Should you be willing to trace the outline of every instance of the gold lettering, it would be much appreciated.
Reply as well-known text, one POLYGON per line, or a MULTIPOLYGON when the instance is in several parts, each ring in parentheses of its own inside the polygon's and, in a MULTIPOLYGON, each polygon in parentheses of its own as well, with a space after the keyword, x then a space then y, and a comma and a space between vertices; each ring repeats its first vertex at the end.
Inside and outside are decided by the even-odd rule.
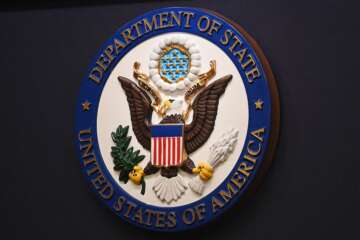
POLYGON ((147 18, 145 18, 143 19, 145 32, 147 33, 153 30, 153 29, 156 30, 158 29, 158 24, 156 19, 156 15, 155 14, 152 18, 151 22, 150 24, 147 18))
POLYGON ((89 151, 93 150, 92 149, 92 143, 91 132, 91 128, 87 129, 80 130, 78 135, 78 139, 80 142, 80 150, 85 150, 82 155, 82 158, 85 158, 91 155, 92 157, 93 153, 89 151), (87 144, 82 144, 85 142, 87 144))
POLYGON ((234 34, 233 39, 235 39, 235 40, 231 46, 230 45, 230 49, 229 47, 230 52, 234 52, 232 51, 234 50, 236 46, 240 45, 238 44, 242 45, 242 43, 240 39, 235 35, 234 34))
POLYGON ((103 69, 104 72, 108 67, 111 62, 107 57, 102 54, 96 62, 96 65, 97 63, 99 67, 103 69))
POLYGON ((142 25, 142 23, 143 22, 139 21, 137 22, 133 25, 135 29, 137 34, 137 38, 141 37, 142 35, 142 33, 141 33, 139 25, 142 25))
POLYGON ((100 171, 99 168, 97 161, 96 161, 91 168, 87 170, 87 173, 89 176, 94 174, 100 171))
POLYGON ((131 30, 132 29, 128 28, 124 30, 121 34, 123 37, 127 45, 132 41, 136 40, 134 39, 137 39, 132 36, 131 35, 131 30))
POLYGON ((251 135, 256 138, 260 141, 263 142, 263 135, 265 131, 265 128, 262 128, 255 130, 251 132, 251 135))
POLYGON ((249 54, 247 55, 248 61, 244 63, 241 65, 243 69, 244 69, 251 64, 252 66, 256 65, 256 64, 252 55, 253 54, 249 54))
POLYGON ((92 146, 91 129, 87 129, 79 131, 78 138, 80 142, 80 149, 82 152, 82 158, 84 162, 84 166, 86 167, 91 164, 87 169, 86 173, 90 176, 98 172, 98 175, 90 180, 96 190, 100 190, 98 192, 101 197, 105 199, 110 199, 113 194, 113 187, 107 181, 99 167, 98 163, 96 160, 96 156, 92 150, 92 146))
POLYGON ((255 157, 258 156, 261 151, 262 146, 260 142, 258 145, 257 150, 254 150, 249 146, 252 145, 256 142, 252 140, 250 140, 247 147, 247 152, 251 155, 255 157))
POLYGON ((183 221, 186 225, 193 224, 196 219, 195 212, 192 208, 190 208, 186 209, 183 213, 183 217, 182 215, 183 221))
POLYGON ((157 211, 156 214, 156 219, 155 226, 161 228, 165 227, 165 212, 159 211, 157 211))
POLYGON ((106 183, 106 180, 102 174, 99 174, 98 176, 92 179, 91 180, 92 184, 94 185, 95 189, 100 189, 103 184, 106 183))
POLYGON ((243 49, 242 49, 236 52, 234 52, 234 55, 237 56, 238 60, 240 63, 242 62, 245 55, 246 55, 247 49, 245 48, 243 49))
POLYGON ((143 208, 139 208, 136 212, 133 217, 133 220, 138 222, 140 224, 144 223, 143 222, 142 209, 143 208))
POLYGON ((92 150, 91 152, 93 145, 91 141, 91 137, 90 139, 90 142, 87 144, 81 144, 80 147, 80 151, 81 149, 83 153, 82 154, 82 158, 87 158, 91 156, 94 156, 94 154, 92 150))
POLYGON ((168 12, 164 12, 159 14, 159 19, 160 29, 168 27, 167 26, 168 16, 168 12))
POLYGON ((224 205, 218 198, 214 197, 212 197, 212 212, 215 213, 219 210, 218 209, 222 208, 224 205))
POLYGON ((255 164, 256 163, 256 159, 253 157, 247 154, 244 155, 244 159, 245 159, 255 164))
POLYGON ((114 59, 114 56, 112 54, 114 50, 113 46, 112 45, 108 45, 105 50, 104 52, 107 57, 108 58, 110 62, 114 59))
POLYGON ((190 28, 190 24, 191 18, 195 17, 194 16, 194 13, 192 12, 182 12, 182 14, 186 17, 185 26, 183 27, 188 28, 190 28))
POLYGON ((241 162, 239 166, 238 171, 247 177, 250 175, 250 172, 248 172, 252 170, 254 166, 253 165, 249 166, 248 167, 247 162, 241 162))
POLYGON ((99 192, 100 196, 104 199, 110 199, 112 197, 113 193, 113 189, 112 184, 111 186, 109 182, 106 182, 106 186, 105 184, 104 186, 99 192))
POLYGON ((125 197, 121 196, 119 197, 118 198, 116 202, 115 202, 113 206, 114 210, 118 212, 121 211, 126 200, 125 197))
POLYGON ((221 23, 215 20, 212 20, 212 24, 211 24, 210 28, 207 33, 209 34, 207 35, 212 35, 214 31, 217 32, 218 32, 220 28, 222 25, 221 23))
POLYGON ((136 208, 137 205, 136 204, 129 201, 126 202, 127 207, 127 211, 125 212, 124 217, 129 218, 129 216, 134 208, 136 208))
POLYGON ((242 177, 238 172, 234 172, 236 173, 232 176, 231 181, 234 185, 236 185, 240 190, 241 188, 245 182, 246 180, 246 178, 242 177))
POLYGON ((145 223, 146 225, 151 226, 152 224, 152 217, 155 216, 155 211, 149 210, 151 209, 147 209, 146 208, 145 213, 147 217, 147 219, 145 223))
POLYGON ((202 203, 200 204, 196 206, 195 205, 195 209, 196 215, 198 220, 203 220, 204 218, 204 217, 206 210, 205 205, 206 204, 202 203))
POLYGON ((169 212, 167 216, 168 222, 167 221, 167 226, 170 228, 175 227, 177 223, 176 216, 175 212, 169 212))
POLYGON ((121 41, 120 40, 115 38, 114 41, 115 50, 116 54, 120 54, 118 53, 122 50, 121 49, 125 48, 126 45, 121 41))
POLYGON ((93 68, 90 73, 89 78, 95 82, 95 83, 100 84, 102 78, 103 72, 103 70, 99 67, 97 66, 93 68))
POLYGON ((174 26, 174 22, 177 22, 175 23, 179 26, 181 26, 181 15, 179 12, 177 16, 176 13, 172 11, 170 13, 170 17, 169 26, 172 27, 174 26))
POLYGON ((96 156, 95 158, 94 152, 92 152, 90 153, 94 156, 91 158, 85 158, 87 159, 83 158, 84 165, 85 167, 90 164, 95 163, 96 163, 96 156))
POLYGON ((221 197, 222 197, 225 202, 228 202, 233 196, 234 195, 239 191, 236 189, 228 182, 226 185, 227 189, 225 190, 221 190, 219 193, 221 197))
POLYGON ((210 19, 206 16, 201 16, 198 21, 197 24, 197 28, 198 28, 200 32, 204 32, 207 31, 210 25, 210 19), (202 25, 202 21, 204 20, 206 21, 205 26, 205 27, 200 26, 202 25))
POLYGON ((260 77, 260 73, 257 67, 254 67, 252 70, 248 71, 245 73, 247 77, 249 83, 253 83, 255 79, 256 79, 260 77))
POLYGON ((231 30, 229 29, 227 29, 224 33, 223 37, 221 39, 220 37, 220 41, 223 45, 227 45, 229 43, 229 39, 233 34, 231 30))

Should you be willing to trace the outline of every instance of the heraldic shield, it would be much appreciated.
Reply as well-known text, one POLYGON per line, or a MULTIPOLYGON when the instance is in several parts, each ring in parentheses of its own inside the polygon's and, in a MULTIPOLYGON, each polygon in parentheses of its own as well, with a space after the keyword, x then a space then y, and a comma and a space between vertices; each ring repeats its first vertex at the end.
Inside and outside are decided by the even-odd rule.
POLYGON ((155 166, 165 167, 176 166, 181 166, 183 159, 183 136, 184 124, 161 124, 157 125, 151 125, 151 164, 155 166))

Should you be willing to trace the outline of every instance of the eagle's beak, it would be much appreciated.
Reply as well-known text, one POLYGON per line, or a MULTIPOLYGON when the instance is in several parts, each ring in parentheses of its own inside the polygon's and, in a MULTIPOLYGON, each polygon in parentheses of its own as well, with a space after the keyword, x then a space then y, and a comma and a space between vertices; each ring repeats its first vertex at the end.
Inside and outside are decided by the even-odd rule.
POLYGON ((168 109, 171 107, 172 103, 175 100, 170 99, 166 99, 168 100, 163 101, 158 110, 158 113, 161 115, 165 115, 168 109))

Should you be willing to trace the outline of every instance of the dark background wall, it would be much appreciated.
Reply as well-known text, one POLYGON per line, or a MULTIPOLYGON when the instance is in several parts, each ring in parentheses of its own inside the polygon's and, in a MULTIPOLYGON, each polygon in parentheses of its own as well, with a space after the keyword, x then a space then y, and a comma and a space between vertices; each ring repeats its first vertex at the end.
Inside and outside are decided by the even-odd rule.
POLYGON ((359 239, 360 192, 359 169, 360 165, 359 148, 359 56, 359 8, 354 1, 296 1, 236 0, 204 1, 147 1, 125 2, 109 1, 104 5, 94 1, 19 2, 7 1, 0 12, 1 140, 0 189, 0 239, 6 239, 160 239, 234 239, 359 239), (269 60, 276 76, 281 97, 281 135, 275 160, 257 194, 240 209, 236 207, 222 217, 220 221, 193 232, 168 235, 148 232, 123 223, 101 204, 90 191, 81 174, 73 143, 74 108, 81 81, 91 60, 103 42, 113 34, 118 27, 134 17, 154 8, 177 5, 203 7, 217 11, 241 24, 260 44, 269 60))

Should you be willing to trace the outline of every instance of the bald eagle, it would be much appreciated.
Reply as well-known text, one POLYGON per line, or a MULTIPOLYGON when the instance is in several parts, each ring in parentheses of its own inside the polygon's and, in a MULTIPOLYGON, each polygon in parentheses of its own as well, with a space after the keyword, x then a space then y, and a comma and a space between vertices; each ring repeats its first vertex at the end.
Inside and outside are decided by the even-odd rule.
MULTIPOLYGON (((193 161, 188 156, 202 146, 208 139, 213 131, 217 114, 220 95, 221 96, 224 92, 233 75, 226 75, 210 84, 198 93, 192 104, 193 114, 193 118, 191 124, 186 124, 181 114, 173 113, 164 116, 159 124, 169 124, 180 123, 184 124, 184 155, 186 157, 180 166, 160 167, 152 165, 150 161, 144 169, 145 175, 154 174, 160 170, 161 176, 168 178, 176 177, 179 169, 184 171, 190 173, 195 166, 193 161)), ((126 95, 131 115, 132 129, 139 143, 147 150, 151 152, 151 133, 150 131, 153 109, 151 105, 152 101, 148 94, 134 82, 124 77, 119 76, 118 79, 126 95)))

